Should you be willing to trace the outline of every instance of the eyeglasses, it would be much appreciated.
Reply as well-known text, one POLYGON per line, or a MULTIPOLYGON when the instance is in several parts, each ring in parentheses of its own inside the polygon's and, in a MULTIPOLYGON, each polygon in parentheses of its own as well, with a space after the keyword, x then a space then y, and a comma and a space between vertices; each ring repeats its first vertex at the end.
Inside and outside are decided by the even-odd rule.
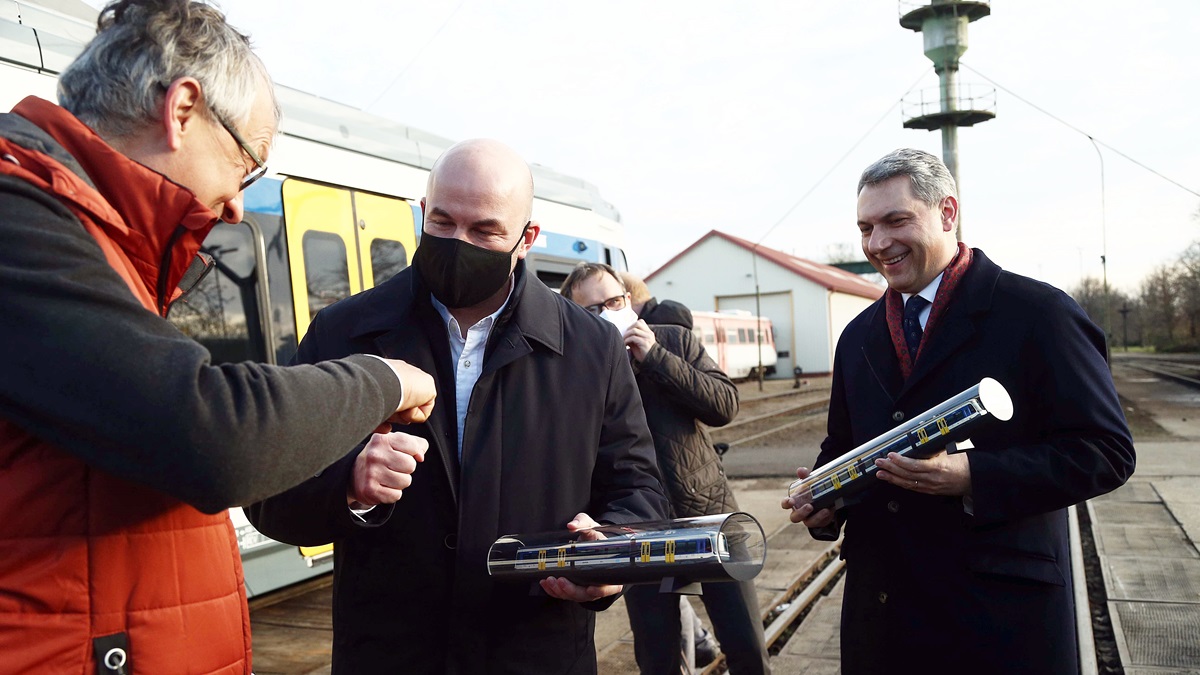
POLYGON ((266 163, 255 153, 235 128, 219 115, 214 112, 213 116, 218 120, 223 127, 235 140, 243 151, 254 161, 256 168, 250 171, 242 180, 240 186, 239 191, 243 191, 265 174, 267 167, 266 163))
POLYGON ((603 302, 585 306, 584 309, 598 316, 602 311, 606 309, 610 311, 618 311, 625 308, 626 304, 626 295, 622 294, 605 300, 603 302))

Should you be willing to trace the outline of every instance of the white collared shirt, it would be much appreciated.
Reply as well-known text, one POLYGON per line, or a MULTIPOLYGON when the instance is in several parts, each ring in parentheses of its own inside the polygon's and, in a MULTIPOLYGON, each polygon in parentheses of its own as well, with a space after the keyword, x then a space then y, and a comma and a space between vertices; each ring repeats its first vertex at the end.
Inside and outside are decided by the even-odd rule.
POLYGON ((446 322, 452 361, 455 365, 455 398, 457 418, 457 446, 458 456, 461 461, 465 420, 472 392, 481 374, 486 346, 492 329, 498 317, 510 301, 515 282, 512 282, 504 303, 493 313, 485 317, 467 329, 467 337, 463 337, 460 325, 445 305, 431 296, 432 304, 446 322))
MULTIPOLYGON (((932 305, 944 274, 944 270, 928 285, 916 294, 927 300, 929 304, 922 309, 918 317, 922 330, 926 328, 931 313, 932 305)), ((906 304, 908 300, 913 294, 902 293, 902 301, 906 304)))

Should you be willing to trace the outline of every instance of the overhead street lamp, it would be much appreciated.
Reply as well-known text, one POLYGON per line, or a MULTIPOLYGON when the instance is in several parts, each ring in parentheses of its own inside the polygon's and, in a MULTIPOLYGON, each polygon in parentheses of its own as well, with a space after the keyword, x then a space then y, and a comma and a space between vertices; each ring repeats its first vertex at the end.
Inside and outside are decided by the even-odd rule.
POLYGON ((1111 348, 1110 343, 1112 335, 1110 303, 1111 303, 1107 278, 1106 210, 1105 197, 1105 179, 1103 155, 1098 145, 1093 137, 1089 135, 1088 138, 1098 154, 1100 166, 1101 216, 1102 248, 1101 258, 1104 299, 1104 328, 1106 340, 1106 357, 1111 358, 1111 348))

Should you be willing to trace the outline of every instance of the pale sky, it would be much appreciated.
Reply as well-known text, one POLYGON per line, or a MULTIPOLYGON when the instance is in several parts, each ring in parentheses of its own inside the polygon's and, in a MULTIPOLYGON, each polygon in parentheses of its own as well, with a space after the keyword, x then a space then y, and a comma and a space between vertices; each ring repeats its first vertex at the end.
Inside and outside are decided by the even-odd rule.
MULTIPOLYGON (((916 92, 938 85, 919 34, 899 27, 896 0, 787 1, 625 0, 574 2, 559 0, 351 0, 338 3, 310 0, 224 0, 220 4, 233 24, 249 32, 276 81, 453 139, 487 136, 507 142, 529 160, 590 181, 620 210, 627 234, 627 253, 633 272, 649 273, 712 228, 822 262, 838 246, 860 255, 855 215, 857 177, 863 168, 893 148, 910 146, 941 154, 940 133, 903 129, 900 106, 886 112, 917 81, 916 92), (862 142, 777 228, 766 232, 862 138, 862 142)), ((1200 199, 1103 148, 1103 213, 1099 156, 1088 139, 1021 101, 1022 97, 1198 193, 1197 153, 1200 148, 1200 3, 1195 0, 996 0, 991 15, 971 24, 964 63, 1013 92, 995 91, 997 119, 958 132, 964 239, 1007 268, 1070 290, 1084 275, 1100 278, 1105 235, 1110 285, 1132 292, 1152 267, 1169 262, 1200 234, 1200 199)), ((986 90, 994 86, 964 67, 959 82, 986 90)))

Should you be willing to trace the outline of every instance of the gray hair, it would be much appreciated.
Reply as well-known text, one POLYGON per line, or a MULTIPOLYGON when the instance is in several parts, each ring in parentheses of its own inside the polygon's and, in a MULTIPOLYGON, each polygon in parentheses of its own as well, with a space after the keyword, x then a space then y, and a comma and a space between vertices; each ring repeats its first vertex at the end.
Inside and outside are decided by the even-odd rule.
MULTIPOLYGON (((235 125, 248 119, 260 87, 266 87, 274 102, 270 77, 260 59, 252 52, 248 36, 226 23, 224 15, 212 5, 193 0, 121 0, 108 4, 99 15, 96 35, 73 63, 61 75, 57 86, 60 104, 88 126, 108 137, 123 137, 159 120, 165 88, 179 77, 193 77, 200 83, 208 109, 219 118, 235 125)), ((275 102, 275 118, 280 119, 280 109, 275 102)))
POLYGON ((898 176, 908 176, 911 182, 913 194, 923 202, 932 206, 938 204, 947 196, 957 197, 957 191, 954 179, 943 162, 934 155, 917 149, 901 148, 893 151, 871 165, 862 173, 857 190, 859 194, 865 186, 877 184, 898 176))

